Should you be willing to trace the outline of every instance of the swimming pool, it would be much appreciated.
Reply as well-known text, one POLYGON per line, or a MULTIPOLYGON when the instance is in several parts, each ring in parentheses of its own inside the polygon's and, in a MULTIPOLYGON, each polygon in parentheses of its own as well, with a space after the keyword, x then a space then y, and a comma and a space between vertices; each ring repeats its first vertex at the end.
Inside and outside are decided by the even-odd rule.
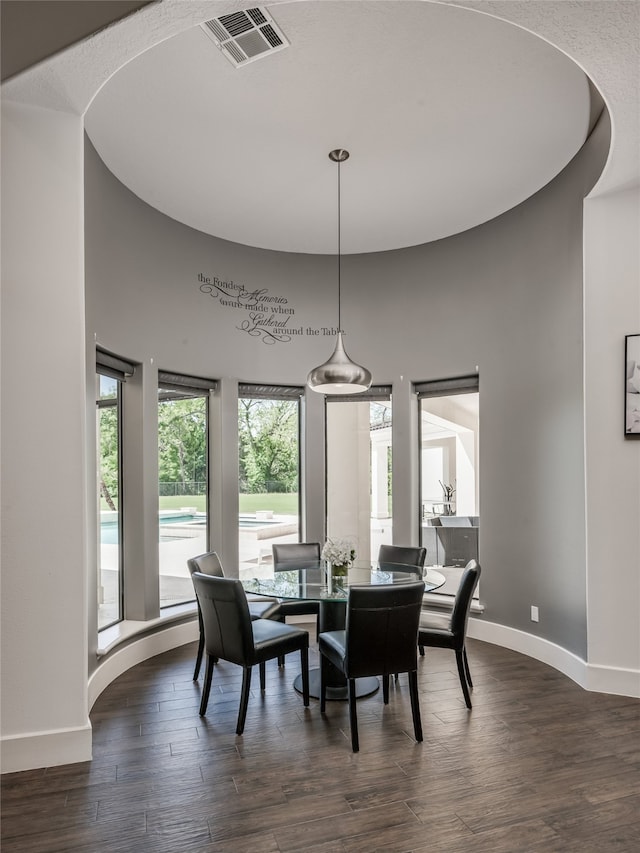
MULTIPOLYGON (((117 545, 119 541, 119 526, 117 522, 105 522, 101 524, 101 532, 100 543, 106 545, 117 545)), ((169 541, 177 539, 188 538, 178 533, 172 534, 168 531, 163 531, 162 527, 169 522, 161 521, 159 527, 159 542, 169 541)))
POLYGON ((264 520, 251 517, 239 516, 239 528, 245 528, 266 527, 283 524, 279 519, 270 519, 264 520))
MULTIPOLYGON (((206 515, 200 514, 175 513, 177 514, 159 515, 159 543, 179 539, 191 538, 187 530, 189 529, 206 527, 206 515), (173 530, 162 529, 173 526, 173 530), (181 532, 180 527, 188 527, 181 532)), ((119 541, 119 523, 111 520, 101 522, 101 544, 108 545, 116 545, 119 541)), ((278 526, 283 523, 276 519, 257 519, 252 516, 239 516, 238 524, 240 529, 252 529, 278 526)))
MULTIPOLYGON (((159 516, 159 542, 171 541, 176 539, 191 538, 178 530, 177 526, 187 525, 191 527, 198 526, 204 527, 206 520, 205 516, 192 513, 179 512, 174 514, 163 514, 159 516), (174 531, 163 529, 174 525, 174 531)), ((101 524, 101 534, 100 539, 102 545, 116 545, 119 541, 119 522, 112 520, 103 520, 101 524)))

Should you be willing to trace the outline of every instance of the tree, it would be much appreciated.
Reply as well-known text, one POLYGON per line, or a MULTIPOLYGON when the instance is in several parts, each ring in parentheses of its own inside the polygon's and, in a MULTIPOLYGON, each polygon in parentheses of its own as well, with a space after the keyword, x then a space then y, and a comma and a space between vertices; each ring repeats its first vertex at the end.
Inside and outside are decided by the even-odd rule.
POLYGON ((114 404, 98 408, 99 449, 100 465, 100 493, 111 510, 116 511, 118 502, 119 488, 119 447, 118 408, 114 400, 114 404))
POLYGON ((294 492, 298 490, 298 405, 297 401, 241 398, 239 402, 239 459, 241 487, 248 492, 260 492, 271 491, 294 492))
POLYGON ((158 410, 159 480, 163 482, 180 483, 205 481, 207 476, 207 440, 206 423, 207 397, 197 397, 196 398, 164 400, 159 403, 158 410))

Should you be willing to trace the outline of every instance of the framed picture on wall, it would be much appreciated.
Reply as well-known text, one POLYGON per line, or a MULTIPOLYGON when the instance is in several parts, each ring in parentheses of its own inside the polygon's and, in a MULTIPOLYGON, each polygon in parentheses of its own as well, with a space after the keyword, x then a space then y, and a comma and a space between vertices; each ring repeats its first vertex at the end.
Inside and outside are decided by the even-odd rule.
POLYGON ((626 335, 625 342, 625 436, 640 437, 640 334, 626 335))

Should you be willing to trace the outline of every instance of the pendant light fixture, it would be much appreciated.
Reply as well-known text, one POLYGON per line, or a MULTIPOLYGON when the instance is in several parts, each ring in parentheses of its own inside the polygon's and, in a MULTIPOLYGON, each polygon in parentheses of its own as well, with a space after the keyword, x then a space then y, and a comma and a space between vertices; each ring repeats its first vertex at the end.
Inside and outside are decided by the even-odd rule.
POLYGON ((350 157, 348 150, 343 149, 335 149, 330 152, 328 156, 338 167, 338 328, 336 345, 333 353, 328 361, 312 370, 308 375, 307 384, 313 390, 320 393, 338 395, 347 395, 361 393, 365 391, 370 387, 372 379, 371 374, 367 369, 351 361, 344 348, 342 340, 341 321, 341 230, 340 179, 340 164, 350 157))

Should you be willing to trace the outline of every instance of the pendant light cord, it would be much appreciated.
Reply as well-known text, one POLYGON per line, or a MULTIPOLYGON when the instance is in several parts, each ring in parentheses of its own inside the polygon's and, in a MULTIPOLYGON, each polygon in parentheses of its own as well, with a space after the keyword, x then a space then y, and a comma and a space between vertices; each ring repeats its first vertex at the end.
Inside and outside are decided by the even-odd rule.
POLYGON ((337 161, 338 171, 338 189, 337 193, 338 203, 338 215, 337 219, 338 229, 338 238, 337 242, 338 250, 338 333, 341 333, 341 190, 340 167, 340 160, 337 161))

